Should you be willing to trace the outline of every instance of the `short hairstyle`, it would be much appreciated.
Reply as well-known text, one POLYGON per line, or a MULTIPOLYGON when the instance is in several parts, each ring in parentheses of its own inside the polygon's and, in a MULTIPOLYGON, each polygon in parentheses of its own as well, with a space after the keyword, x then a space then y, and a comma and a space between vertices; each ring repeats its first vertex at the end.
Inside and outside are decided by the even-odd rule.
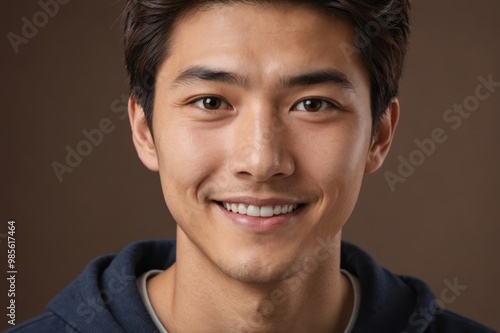
POLYGON ((353 26, 355 36, 354 46, 340 45, 345 55, 349 57, 358 53, 370 75, 370 102, 372 117, 372 132, 374 133, 391 100, 398 95, 399 82, 402 75, 404 61, 408 46, 410 0, 336 0, 332 1, 316 0, 269 0, 265 1, 253 0, 127 0, 124 9, 124 43, 126 67, 128 72, 131 96, 142 106, 148 126, 152 130, 152 123, 156 76, 160 64, 167 58, 172 38, 172 31, 177 20, 191 11, 210 4, 251 3, 265 4, 282 3, 291 3, 311 6, 325 12, 347 18, 353 26))

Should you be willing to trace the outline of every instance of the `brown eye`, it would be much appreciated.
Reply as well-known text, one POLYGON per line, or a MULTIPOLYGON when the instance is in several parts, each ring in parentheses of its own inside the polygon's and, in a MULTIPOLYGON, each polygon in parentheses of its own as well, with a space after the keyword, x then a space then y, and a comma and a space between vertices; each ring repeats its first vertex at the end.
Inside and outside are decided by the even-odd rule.
POLYGON ((332 104, 324 100, 315 98, 310 98, 302 101, 296 105, 295 109, 299 111, 314 112, 324 111, 326 109, 333 106, 332 105, 332 104))
POLYGON ((216 111, 214 110, 228 109, 231 107, 230 106, 220 98, 216 97, 204 97, 194 102, 195 105, 200 108, 205 110, 216 111))
POLYGON ((209 97, 203 99, 203 104, 206 109, 212 110, 219 109, 222 103, 221 99, 209 97))
POLYGON ((319 100, 313 99, 308 100, 304 101, 304 105, 306 110, 311 112, 315 112, 320 110, 322 106, 323 102, 319 100))

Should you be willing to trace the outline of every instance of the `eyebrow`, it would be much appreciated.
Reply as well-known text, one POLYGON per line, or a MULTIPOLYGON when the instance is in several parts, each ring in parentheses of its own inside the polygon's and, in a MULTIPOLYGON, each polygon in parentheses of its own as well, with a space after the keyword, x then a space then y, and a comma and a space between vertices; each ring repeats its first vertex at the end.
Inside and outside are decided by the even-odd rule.
MULTIPOLYGON (((354 86, 348 78, 346 74, 336 69, 321 69, 310 72, 290 76, 280 77, 276 88, 291 88, 299 86, 309 86, 321 84, 333 84, 347 90, 354 90, 354 86)), ((246 76, 241 75, 221 70, 200 66, 192 66, 182 71, 173 81, 173 85, 181 85, 188 84, 195 81, 207 81, 239 86, 248 89, 250 85, 246 76)))
POLYGON ((288 77, 284 77, 280 79, 280 85, 285 87, 290 88, 298 86, 309 86, 321 84, 332 84, 337 85, 347 90, 354 90, 354 86, 348 78, 346 74, 336 69, 325 69, 323 70, 318 70, 307 73, 297 75, 288 77))
POLYGON ((249 88, 248 80, 244 76, 220 70, 207 68, 202 66, 193 66, 186 69, 179 74, 176 78, 173 83, 175 85, 179 85, 188 84, 194 81, 208 81, 240 86, 245 88, 249 88))

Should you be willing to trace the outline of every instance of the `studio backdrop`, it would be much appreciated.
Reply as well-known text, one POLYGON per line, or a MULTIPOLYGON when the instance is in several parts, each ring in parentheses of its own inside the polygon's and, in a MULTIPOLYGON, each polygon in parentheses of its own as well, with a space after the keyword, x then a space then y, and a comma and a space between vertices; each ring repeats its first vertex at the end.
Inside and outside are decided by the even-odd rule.
MULTIPOLYGON (((17 324, 43 312, 47 302, 78 275, 95 256, 118 251, 127 244, 136 240, 175 238, 175 225, 163 201, 158 175, 147 170, 138 159, 132 143, 126 108, 128 93, 123 57, 121 19, 122 1, 5 0, 2 4, 0 27, 1 112, 0 127, 1 208, 0 213, 1 311, 0 330, 7 328, 10 283, 7 271, 16 270, 15 289, 16 319, 17 324), (15 267, 8 267, 9 221, 15 226, 15 267)), ((491 0, 413 1, 413 33, 400 95, 402 114, 392 149, 382 169, 366 177, 357 207, 344 230, 344 238, 364 248, 383 265, 396 273, 416 276, 426 281, 447 308, 500 330, 500 269, 498 264, 500 252, 500 42, 500 2, 491 0)))

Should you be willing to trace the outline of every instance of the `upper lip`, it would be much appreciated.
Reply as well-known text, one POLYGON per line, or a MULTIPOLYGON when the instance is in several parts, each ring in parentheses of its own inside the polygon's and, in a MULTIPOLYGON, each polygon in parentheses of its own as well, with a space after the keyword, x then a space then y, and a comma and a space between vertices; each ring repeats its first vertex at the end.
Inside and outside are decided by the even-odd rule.
POLYGON ((242 197, 232 197, 230 198, 222 198, 214 199, 215 201, 229 203, 240 203, 249 205, 260 206, 269 206, 301 204, 305 202, 292 198, 268 198, 242 197))

